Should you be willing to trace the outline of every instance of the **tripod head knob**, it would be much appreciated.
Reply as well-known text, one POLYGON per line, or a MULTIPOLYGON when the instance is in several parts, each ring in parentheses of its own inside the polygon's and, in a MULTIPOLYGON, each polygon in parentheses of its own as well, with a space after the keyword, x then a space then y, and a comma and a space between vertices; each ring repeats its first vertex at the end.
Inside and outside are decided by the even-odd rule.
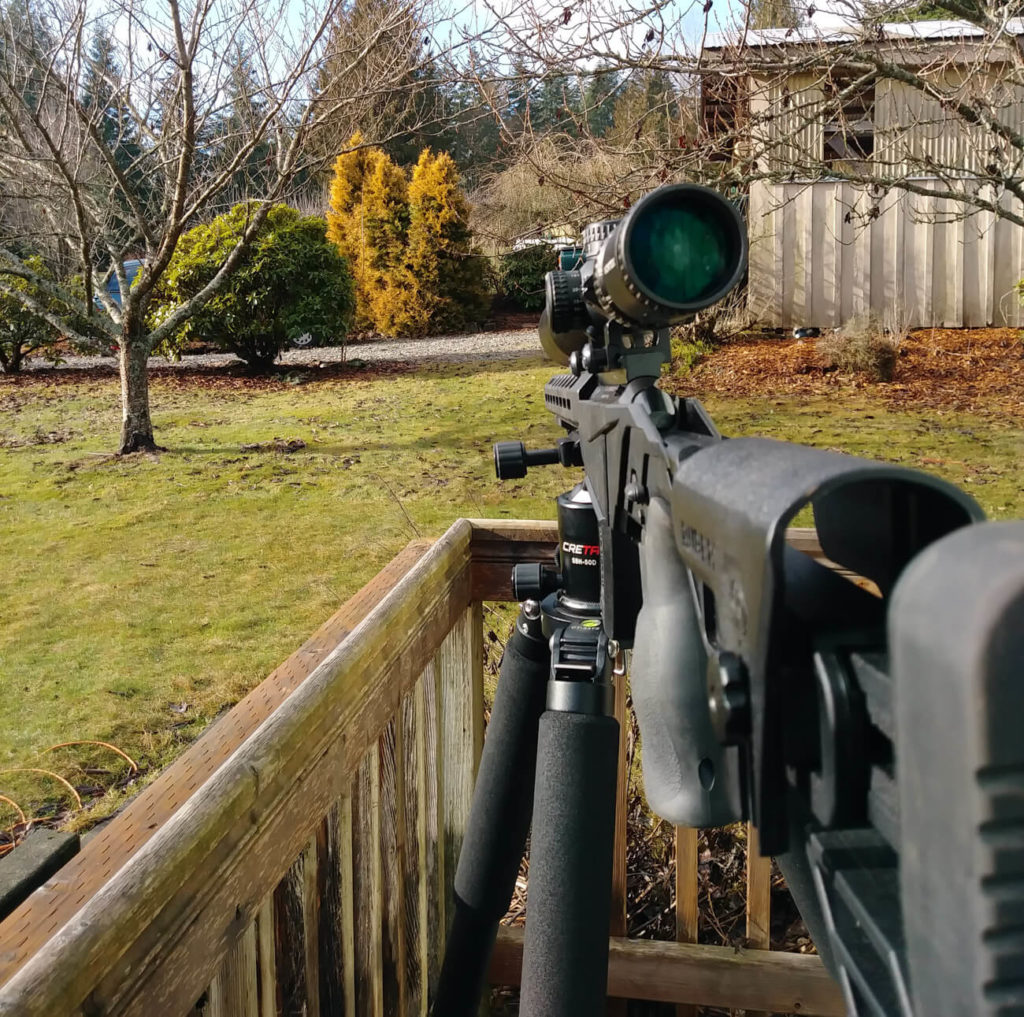
POLYGON ((534 450, 527 450, 521 441, 506 441, 497 443, 493 446, 495 469, 498 480, 519 479, 525 477, 529 466, 560 464, 567 467, 582 465, 582 455, 578 440, 571 438, 558 439, 557 448, 534 450))
POLYGON ((556 570, 538 563, 521 563, 514 566, 512 577, 512 588, 515 601, 522 602, 528 600, 540 601, 560 587, 560 577, 556 570))

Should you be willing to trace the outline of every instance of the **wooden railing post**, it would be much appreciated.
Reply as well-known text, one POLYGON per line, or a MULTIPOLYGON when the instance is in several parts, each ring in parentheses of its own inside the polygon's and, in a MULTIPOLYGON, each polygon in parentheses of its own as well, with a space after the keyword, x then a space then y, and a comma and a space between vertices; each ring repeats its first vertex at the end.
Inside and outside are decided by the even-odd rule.
MULTIPOLYGON (((746 878, 747 887, 745 936, 747 949, 770 950, 770 900, 771 858, 762 857, 760 853, 759 836, 755 824, 747 822, 746 878)), ((753 1012, 748 1017, 768 1017, 766 1012, 753 1012)))
POLYGON ((464 835, 483 743, 483 688, 482 603, 474 600, 462 613, 438 650, 435 660, 435 667, 438 683, 438 769, 443 851, 444 931, 450 920, 454 876, 464 835))
MULTIPOLYGON (((698 859, 697 854, 698 832, 695 828, 675 827, 675 855, 676 873, 675 877, 676 899, 675 909, 676 925, 676 941, 682 943, 696 943, 698 934, 698 859)), ((696 1017, 697 1007, 690 1004, 676 1004, 676 1017, 696 1017)))

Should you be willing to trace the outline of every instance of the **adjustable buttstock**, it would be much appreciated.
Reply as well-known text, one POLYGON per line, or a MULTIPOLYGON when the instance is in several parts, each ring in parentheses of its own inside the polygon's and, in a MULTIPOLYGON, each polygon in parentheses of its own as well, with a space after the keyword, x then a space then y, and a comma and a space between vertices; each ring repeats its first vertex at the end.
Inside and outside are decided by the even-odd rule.
POLYGON ((711 726, 707 685, 707 655, 701 634, 700 619, 692 598, 689 577, 674 546, 669 507, 663 500, 653 499, 649 507, 641 550, 643 605, 637 619, 631 670, 633 704, 640 724, 644 786, 648 804, 655 813, 677 825, 695 827, 721 826, 742 818, 735 748, 723 749, 711 726))

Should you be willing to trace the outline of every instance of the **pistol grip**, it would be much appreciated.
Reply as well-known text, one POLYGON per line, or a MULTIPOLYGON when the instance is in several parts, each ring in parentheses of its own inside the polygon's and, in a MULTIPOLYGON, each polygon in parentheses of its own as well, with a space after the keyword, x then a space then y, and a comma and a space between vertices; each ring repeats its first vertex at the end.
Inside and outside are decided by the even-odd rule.
POLYGON ((631 670, 631 685, 634 708, 640 725, 643 781, 648 804, 656 814, 677 825, 695 827, 721 826, 742 818, 735 749, 723 749, 711 726, 707 686, 707 657, 688 573, 675 547, 669 505, 661 499, 653 499, 649 505, 640 556, 643 603, 637 619, 631 670))

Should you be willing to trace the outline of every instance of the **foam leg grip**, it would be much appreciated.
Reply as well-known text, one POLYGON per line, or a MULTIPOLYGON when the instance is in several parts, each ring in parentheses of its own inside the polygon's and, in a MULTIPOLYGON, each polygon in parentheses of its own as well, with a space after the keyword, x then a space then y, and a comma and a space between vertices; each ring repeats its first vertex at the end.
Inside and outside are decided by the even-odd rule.
POLYGON ((619 727, 615 718, 549 711, 541 718, 531 848, 520 1017, 603 1017, 606 1002, 610 903, 619 727))
POLYGON ((522 632, 524 621, 521 615, 505 650, 455 880, 455 908, 433 1008, 436 1017, 469 1017, 475 1015, 483 989, 499 922, 510 901, 528 833, 532 809, 539 720, 545 708, 546 688, 550 671, 550 653, 542 633, 522 632))

